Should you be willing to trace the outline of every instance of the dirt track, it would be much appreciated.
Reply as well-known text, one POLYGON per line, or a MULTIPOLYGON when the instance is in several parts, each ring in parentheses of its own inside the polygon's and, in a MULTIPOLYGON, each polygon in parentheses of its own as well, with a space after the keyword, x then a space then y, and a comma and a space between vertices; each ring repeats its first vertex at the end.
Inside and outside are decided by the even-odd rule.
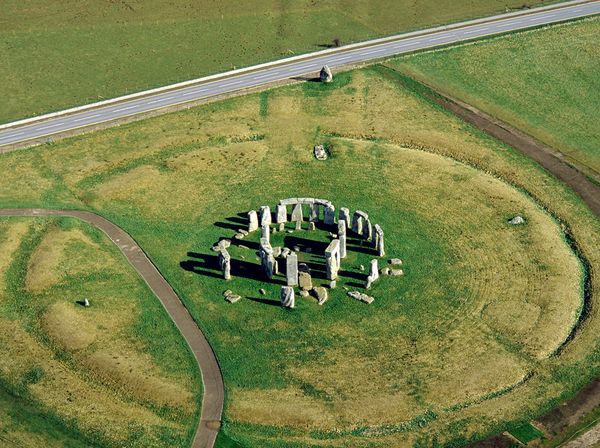
POLYGON ((208 342, 189 313, 172 288, 164 278, 131 236, 118 226, 104 218, 91 212, 67 210, 23 209, 0 209, 0 216, 27 216, 32 217, 57 216, 78 218, 102 230, 118 247, 129 262, 159 299, 191 349, 200 369, 203 383, 203 394, 200 421, 192 444, 192 448, 213 448, 220 427, 224 397, 224 386, 221 371, 214 353, 208 342))

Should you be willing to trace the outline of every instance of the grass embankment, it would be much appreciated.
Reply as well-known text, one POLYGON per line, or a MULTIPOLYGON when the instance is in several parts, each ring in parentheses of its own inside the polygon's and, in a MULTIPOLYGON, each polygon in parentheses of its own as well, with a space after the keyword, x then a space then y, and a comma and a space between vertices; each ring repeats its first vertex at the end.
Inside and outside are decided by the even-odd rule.
POLYGON ((0 271, 0 344, 3 355, 0 365, 0 440, 14 445, 85 446, 183 446, 190 442, 199 405, 200 380, 190 353, 158 301, 108 239, 99 231, 72 219, 48 219, 4 218, 0 220, 0 249, 3 255, 0 271), (89 298, 92 307, 86 308, 76 302, 89 298))
POLYGON ((596 17, 578 22, 515 34, 461 46, 400 58, 393 63, 397 68, 439 89, 513 125, 564 154, 569 161, 581 167, 600 182, 600 134, 597 129, 600 118, 600 50, 597 44, 600 33, 600 18, 596 17))
POLYGON ((3 2, 0 17, 0 97, 4 99, 0 111, 0 123, 179 81, 322 48, 338 38, 345 43, 504 11, 508 8, 518 8, 550 2, 535 0, 462 0, 453 2, 373 0, 325 3, 308 0, 295 1, 261 0, 242 2, 232 0, 192 2, 185 0, 167 1, 163 0, 110 2, 80 1, 11 0, 3 2))
MULTIPOLYGON (((0 206, 86 207, 107 216, 130 232, 153 259, 200 323, 218 355, 227 388, 224 433, 245 446, 409 446, 464 441, 530 418, 570 394, 598 371, 598 307, 592 307, 586 322, 560 354, 554 354, 581 316, 583 268, 564 235, 568 231, 593 267, 600 265, 600 225, 573 193, 518 153, 490 139, 401 86, 394 71, 377 67, 338 75, 331 85, 307 83, 238 98, 66 140, 52 145, 1 155, 0 164, 5 177, 0 187, 0 206), (290 312, 249 298, 277 302, 279 285, 235 273, 232 281, 224 282, 215 268, 211 244, 245 224, 238 214, 289 196, 324 197, 339 206, 364 209, 385 229, 387 254, 404 259, 404 278, 383 278, 371 289, 376 302, 368 307, 345 296, 342 287, 332 291, 329 301, 320 308, 313 299, 298 299, 297 308, 290 312), (331 143, 333 156, 326 162, 315 161, 311 152, 314 143, 331 143), (247 298, 233 306, 225 302, 220 292, 229 288, 247 298), (514 228, 505 221, 520 213, 528 224, 514 228), (267 296, 257 293, 264 286, 267 296)), ((234 259, 254 264, 256 239, 249 239, 247 249, 232 247, 234 259)), ((360 254, 346 265, 359 282, 365 280, 356 265, 372 255, 360 254)), ((273 237, 305 239, 318 235, 302 231, 273 237)))

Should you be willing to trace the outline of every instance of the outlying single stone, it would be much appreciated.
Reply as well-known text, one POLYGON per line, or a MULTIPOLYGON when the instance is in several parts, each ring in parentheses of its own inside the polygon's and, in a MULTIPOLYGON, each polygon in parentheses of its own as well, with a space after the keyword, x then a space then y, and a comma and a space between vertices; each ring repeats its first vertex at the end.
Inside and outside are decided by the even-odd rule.
POLYGON ((235 303, 239 301, 242 297, 239 295, 234 294, 231 290, 226 290, 223 294, 226 301, 230 303, 235 303))
POLYGON ((228 239, 222 239, 210 249, 216 252, 218 252, 224 250, 225 250, 230 247, 231 243, 232 242, 228 239))
POLYGON ((287 308, 294 308, 295 304, 295 298, 294 289, 289 286, 281 286, 280 297, 281 306, 287 308))
POLYGON ((333 78, 333 76, 330 68, 326 65, 325 64, 320 71, 319 78, 321 82, 327 83, 332 82, 333 78))
POLYGON ((315 145, 314 148, 314 155, 316 159, 321 160, 326 160, 328 157, 327 153, 323 145, 315 145))
POLYGON ((258 229, 258 216, 256 210, 252 210, 248 212, 249 225, 248 223, 248 232, 252 232, 258 229))
POLYGON ((514 217, 508 221, 509 224, 514 225, 524 224, 525 223, 525 219, 521 216, 516 216, 514 217))
POLYGON ((389 267, 385 267, 380 270, 381 275, 390 275, 390 273, 391 269, 389 267))
POLYGON ((367 304, 371 304, 374 300, 374 298, 366 294, 362 293, 358 291, 351 291, 347 292, 347 295, 354 299, 362 302, 367 304))
POLYGON ((319 305, 321 305, 327 301, 328 297, 328 292, 326 288, 319 286, 314 286, 311 291, 313 295, 317 300, 319 305))

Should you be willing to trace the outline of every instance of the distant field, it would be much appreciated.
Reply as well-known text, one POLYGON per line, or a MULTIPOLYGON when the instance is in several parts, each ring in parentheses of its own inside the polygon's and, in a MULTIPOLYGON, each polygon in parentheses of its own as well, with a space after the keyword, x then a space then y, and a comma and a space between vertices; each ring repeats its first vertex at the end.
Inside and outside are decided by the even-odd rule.
POLYGON ((3 355, 0 363, 0 446, 82 447, 87 446, 119 447, 123 446, 142 447, 186 446, 192 436, 200 403, 201 383, 190 353, 158 301, 103 233, 76 220, 69 219, 1 218, 0 223, 0 250, 3 256, 0 262, 0 345, 3 355), (88 298, 92 305, 87 309, 76 302, 88 298))
MULTIPOLYGON (((179 293, 213 345, 223 371, 227 391, 223 443, 235 441, 244 447, 352 446, 357 447, 422 446, 465 441, 531 418, 567 395, 598 371, 598 307, 592 306, 584 326, 578 325, 583 309, 584 256, 594 268, 600 265, 600 225, 575 195, 517 152, 492 140, 403 87, 399 73, 377 66, 337 75, 333 84, 305 83, 238 98, 0 156, 0 206, 72 207, 94 210, 115 221, 133 235, 179 293), (358 251, 345 263, 351 279, 332 292, 330 300, 320 308, 313 300, 298 298, 297 308, 289 313, 276 305, 279 285, 235 272, 231 282, 224 282, 215 268, 211 244, 246 224, 239 214, 288 196, 322 196, 341 206, 366 209, 385 230, 388 255, 404 259, 405 276, 383 278, 371 289, 376 302, 368 307, 347 297, 342 287, 365 280, 358 264, 366 264, 373 255, 358 251), (323 163, 313 159, 311 149, 316 142, 332 144, 332 158, 323 163), (229 288, 245 297, 234 306, 224 301, 221 292, 229 288), (516 214, 524 215, 528 224, 515 228, 505 222, 516 214), (582 255, 573 251, 573 239, 582 255)), ((256 264, 256 237, 244 241, 250 249, 231 247, 234 258, 256 264)), ((273 234, 273 242, 304 240, 307 232, 273 234)), ((308 237, 327 242, 327 232, 308 237)), ((600 286, 600 279, 592 277, 593 288, 600 286)))
POLYGON ((321 2, 310 0, 195 1, 185 0, 81 1, 3 0, 0 16, 0 96, 3 100, 0 109, 0 123, 187 79, 322 48, 338 38, 345 43, 424 27, 548 2, 540 0, 464 0, 454 1, 368 0, 321 2))
POLYGON ((597 43, 600 33, 600 17, 578 22, 551 27, 442 50, 396 59, 394 66, 458 98, 468 102, 534 136, 564 154, 571 162, 581 166, 600 182, 600 48, 597 43))

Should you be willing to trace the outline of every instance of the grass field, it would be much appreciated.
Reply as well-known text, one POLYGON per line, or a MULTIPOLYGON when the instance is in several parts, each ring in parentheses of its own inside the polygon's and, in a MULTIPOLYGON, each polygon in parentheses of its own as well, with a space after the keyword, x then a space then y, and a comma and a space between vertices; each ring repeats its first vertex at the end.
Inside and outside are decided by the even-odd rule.
POLYGON ((187 79, 323 48, 337 38, 345 43, 503 11, 547 2, 536 0, 462 0, 457 2, 368 0, 322 3, 309 0, 254 0, 250 2, 237 2, 233 0, 192 2, 188 0, 166 1, 162 0, 106 2, 65 0, 49 2, 43 0, 3 1, 0 17, 0 96, 4 99, 0 114, 0 123, 187 79))
MULTIPOLYGON (((176 289, 213 344, 223 371, 227 391, 224 436, 246 447, 355 446, 427 446, 464 441, 530 418, 568 395, 598 371, 598 307, 583 306, 583 283, 587 270, 599 264, 600 225, 575 195, 518 153, 486 137, 403 87, 405 79, 391 69, 378 66, 342 74, 330 85, 306 83, 239 98, 1 156, 0 205, 85 208, 99 212, 130 232, 176 289), (277 302, 279 285, 237 275, 226 284, 211 263, 210 245, 244 225, 238 214, 289 196, 324 197, 341 206, 364 209, 385 229, 387 254, 405 260, 403 278, 383 278, 371 289, 376 302, 368 307, 345 296, 342 287, 332 291, 329 301, 321 308, 312 300, 300 299, 292 312, 267 304, 277 302), (310 151, 315 143, 331 143, 333 156, 325 163, 314 160, 310 151), (229 288, 246 297, 239 304, 226 304, 220 292, 229 288), (513 227, 505 222, 518 213, 527 219, 525 226, 513 227), (263 298, 257 292, 262 286, 268 291, 263 298)), ((247 249, 232 247, 234 258, 256 263, 252 238, 247 249)), ((360 253, 348 261, 348 271, 361 281, 358 265, 371 257, 360 253)), ((326 234, 299 232, 272 237, 318 238, 326 242, 326 234)))
POLYGON ((394 66, 420 79, 501 119, 534 136, 565 155, 568 160, 582 167, 600 182, 600 135, 597 130, 600 117, 600 50, 597 45, 600 28, 600 18, 596 17, 566 25, 555 26, 442 50, 396 59, 394 66))
POLYGON ((0 364, 0 440, 15 446, 146 446, 185 445, 190 440, 199 406, 200 382, 191 354, 155 298, 108 239, 99 231, 72 219, 48 219, 4 218, 0 221, 0 249, 4 255, 0 267, 0 346, 4 355, 0 364), (84 298, 91 300, 90 309, 76 303, 84 298))

